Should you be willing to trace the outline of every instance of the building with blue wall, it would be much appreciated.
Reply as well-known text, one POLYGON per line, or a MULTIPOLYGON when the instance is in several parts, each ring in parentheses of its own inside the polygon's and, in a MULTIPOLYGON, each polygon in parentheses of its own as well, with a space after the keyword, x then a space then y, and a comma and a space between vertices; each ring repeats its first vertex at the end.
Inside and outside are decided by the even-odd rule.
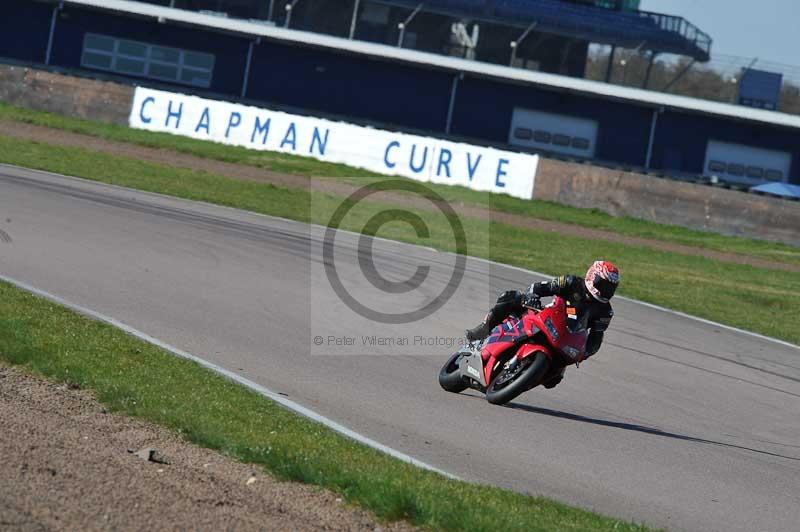
POLYGON ((800 183, 800 117, 577 79, 336 37, 274 27, 260 23, 235 20, 123 0, 68 0, 62 1, 6 0, 0 26, 0 55, 7 60, 156 87, 382 127, 472 142, 679 176, 714 175, 733 183, 752 184, 767 180, 800 183))

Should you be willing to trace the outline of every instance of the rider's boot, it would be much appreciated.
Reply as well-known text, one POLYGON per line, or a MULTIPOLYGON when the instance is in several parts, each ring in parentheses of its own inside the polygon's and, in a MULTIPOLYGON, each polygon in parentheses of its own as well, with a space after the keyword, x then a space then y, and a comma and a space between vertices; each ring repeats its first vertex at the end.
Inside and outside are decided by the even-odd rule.
POLYGON ((482 322, 475 327, 465 331, 465 334, 468 341, 473 342, 483 340, 491 333, 492 329, 502 322, 504 318, 496 315, 499 314, 492 309, 487 315, 483 322, 482 322))
POLYGON ((513 290, 504 292, 499 296, 495 305, 486 316, 483 322, 471 329, 465 331, 466 337, 468 341, 473 342, 482 340, 490 334, 493 328, 500 324, 506 318, 521 304, 521 293, 513 290))
POLYGON ((482 340, 488 336, 491 331, 493 327, 489 327, 485 321, 473 328, 465 330, 467 341, 474 342, 482 340))

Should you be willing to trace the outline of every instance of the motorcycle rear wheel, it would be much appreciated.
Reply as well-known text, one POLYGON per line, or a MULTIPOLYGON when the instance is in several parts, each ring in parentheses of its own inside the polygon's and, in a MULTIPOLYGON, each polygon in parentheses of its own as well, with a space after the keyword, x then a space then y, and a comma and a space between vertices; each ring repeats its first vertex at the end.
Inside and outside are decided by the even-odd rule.
POLYGON ((438 377, 440 386, 447 391, 455 393, 460 393, 468 388, 468 384, 462 377, 458 365, 458 361, 461 355, 460 353, 454 353, 448 360, 441 369, 438 377))
POLYGON ((550 368, 550 361, 543 352, 537 351, 520 362, 518 367, 511 371, 504 369, 493 379, 486 392, 486 400, 492 404, 501 405, 507 403, 526 391, 539 384, 550 368))

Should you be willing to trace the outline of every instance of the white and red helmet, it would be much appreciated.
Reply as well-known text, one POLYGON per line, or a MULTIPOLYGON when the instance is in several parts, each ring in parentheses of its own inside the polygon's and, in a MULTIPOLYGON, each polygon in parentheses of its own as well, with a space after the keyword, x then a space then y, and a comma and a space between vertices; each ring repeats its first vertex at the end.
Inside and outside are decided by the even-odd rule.
POLYGON ((597 300, 604 303, 608 302, 613 295, 620 281, 620 274, 618 268, 610 262, 599 260, 593 263, 588 270, 584 280, 586 288, 591 295, 597 300))

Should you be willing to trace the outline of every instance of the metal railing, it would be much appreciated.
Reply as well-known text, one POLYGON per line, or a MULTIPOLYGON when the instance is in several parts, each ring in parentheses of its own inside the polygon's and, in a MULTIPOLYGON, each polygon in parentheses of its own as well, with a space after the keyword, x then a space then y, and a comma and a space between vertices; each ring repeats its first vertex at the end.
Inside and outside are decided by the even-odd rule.
POLYGON ((682 17, 675 16, 651 12, 639 11, 640 12, 630 13, 652 21, 660 30, 677 34, 687 41, 692 43, 707 56, 706 58, 710 57, 712 40, 710 36, 682 17))
MULTIPOLYGON (((709 59, 712 40, 708 35, 682 17, 643 11, 618 11, 554 0, 424 0, 423 11, 472 17, 506 25, 526 26, 535 21, 539 30, 560 33, 601 43, 638 46, 641 42, 653 50, 690 56, 702 62, 709 59)), ((406 7, 412 9, 420 4, 420 0, 374 0, 379 3, 406 7)))
MULTIPOLYGON (((615 44, 625 47, 639 47, 660 52, 686 55, 702 62, 709 60, 712 40, 708 35, 682 17, 644 11, 617 11, 599 7, 555 0, 363 0, 361 4, 374 3, 402 7, 412 10, 422 5, 421 12, 437 13, 456 18, 470 17, 478 22, 482 20, 500 25, 526 27, 535 21, 538 31, 560 34, 603 44, 615 44)), ((192 10, 212 10, 232 17, 271 19, 275 22, 287 22, 293 9, 285 10, 289 6, 294 7, 296 0, 253 0, 250 4, 241 1, 213 0, 139 0, 145 2, 192 10)), ((331 0, 332 4, 339 5, 342 0, 331 0)))

